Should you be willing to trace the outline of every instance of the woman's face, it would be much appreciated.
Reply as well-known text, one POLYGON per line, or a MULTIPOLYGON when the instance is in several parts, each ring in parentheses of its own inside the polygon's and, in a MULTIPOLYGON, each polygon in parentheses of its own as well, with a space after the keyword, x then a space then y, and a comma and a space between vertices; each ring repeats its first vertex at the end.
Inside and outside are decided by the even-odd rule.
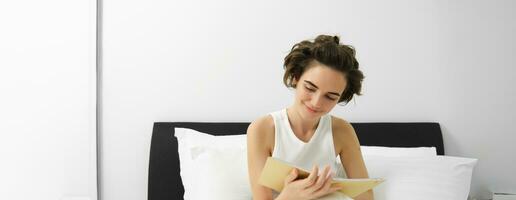
POLYGON ((317 118, 325 114, 330 112, 337 103, 340 97, 343 93, 346 86, 347 82, 343 73, 329 67, 316 61, 313 61, 302 75, 298 81, 294 81, 296 84, 296 95, 294 105, 299 112, 304 118, 311 119, 317 118))

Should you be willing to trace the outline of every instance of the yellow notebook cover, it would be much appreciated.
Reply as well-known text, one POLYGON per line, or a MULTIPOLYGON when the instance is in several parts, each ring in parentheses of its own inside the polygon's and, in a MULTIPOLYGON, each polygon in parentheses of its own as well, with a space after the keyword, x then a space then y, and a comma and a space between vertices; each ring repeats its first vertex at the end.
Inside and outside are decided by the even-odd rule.
MULTIPOLYGON (((309 170, 303 169, 287 162, 269 156, 259 178, 258 183, 279 192, 283 189, 284 180, 293 169, 297 168, 299 173, 297 179, 303 179, 309 176, 309 170)), ((384 179, 380 178, 356 179, 333 178, 332 185, 336 184, 342 186, 342 189, 338 191, 352 198, 356 197, 358 195, 371 189, 384 181, 384 179)))

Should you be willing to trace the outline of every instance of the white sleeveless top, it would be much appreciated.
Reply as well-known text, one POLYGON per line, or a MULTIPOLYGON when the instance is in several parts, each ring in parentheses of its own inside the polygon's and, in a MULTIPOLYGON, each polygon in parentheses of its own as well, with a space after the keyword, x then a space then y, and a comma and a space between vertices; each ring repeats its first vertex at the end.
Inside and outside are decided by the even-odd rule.
MULTIPOLYGON (((340 163, 336 162, 337 157, 335 152, 335 148, 333 140, 332 124, 331 115, 327 114, 320 117, 318 125, 315 132, 308 142, 306 143, 298 138, 294 133, 290 125, 287 114, 287 109, 283 109, 281 110, 270 113, 274 120, 275 128, 275 142, 272 157, 286 161, 309 171, 311 171, 313 166, 315 165, 319 166, 320 172, 326 165, 330 166, 332 171, 335 172, 337 177, 346 177, 345 173, 340 163)), ((349 199, 344 195, 336 192, 319 199, 349 199)), ((273 198, 276 198, 279 194, 273 190, 273 198)))
POLYGON ((282 110, 271 113, 275 124, 275 142, 272 157, 274 157, 294 164, 310 171, 314 165, 318 165, 320 170, 326 165, 330 165, 335 172, 336 154, 333 139, 331 119, 331 115, 328 114, 321 116, 317 127, 313 135, 307 143, 299 139, 294 133, 290 125, 287 115, 287 109, 282 109, 282 110))

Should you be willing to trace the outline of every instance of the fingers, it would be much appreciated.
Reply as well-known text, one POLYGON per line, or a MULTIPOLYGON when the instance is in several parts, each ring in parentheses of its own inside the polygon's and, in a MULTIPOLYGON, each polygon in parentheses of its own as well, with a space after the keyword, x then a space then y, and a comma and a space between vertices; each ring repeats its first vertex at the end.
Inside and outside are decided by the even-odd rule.
POLYGON ((297 170, 298 169, 294 168, 285 179, 285 185, 292 182, 293 181, 297 178, 298 174, 297 170))
POLYGON ((323 171, 324 172, 320 174, 320 177, 325 180, 328 178, 329 175, 330 177, 331 169, 329 165, 326 165, 323 171))
MULTIPOLYGON (((330 191, 327 193, 331 193, 336 192, 342 189, 342 186, 335 184, 334 186, 329 186, 331 187, 327 190, 330 191)), ((329 184, 331 185, 331 183, 329 184)))
POLYGON ((324 186, 323 186, 321 190, 325 191, 329 191, 326 193, 331 193, 336 191, 342 188, 338 185, 336 185, 332 186, 333 180, 333 173, 329 175, 327 179, 324 186))
POLYGON ((330 167, 327 165, 324 169, 322 173, 318 176, 317 182, 309 189, 314 192, 319 190, 325 186, 328 185, 329 185, 328 182, 329 179, 331 184, 331 178, 333 178, 329 175, 331 175, 330 167))
POLYGON ((303 186, 306 188, 312 186, 316 181, 318 177, 318 166, 314 166, 312 169, 312 171, 307 178, 304 179, 303 186))
MULTIPOLYGON (((317 190, 313 192, 313 195, 318 198, 319 197, 324 196, 331 193, 335 192, 342 189, 342 187, 341 186, 337 184, 333 184, 333 178, 335 174, 330 171, 327 176, 327 177, 323 179, 325 180, 323 186, 321 187, 317 190)), ((320 178, 324 177, 321 174, 320 178)))

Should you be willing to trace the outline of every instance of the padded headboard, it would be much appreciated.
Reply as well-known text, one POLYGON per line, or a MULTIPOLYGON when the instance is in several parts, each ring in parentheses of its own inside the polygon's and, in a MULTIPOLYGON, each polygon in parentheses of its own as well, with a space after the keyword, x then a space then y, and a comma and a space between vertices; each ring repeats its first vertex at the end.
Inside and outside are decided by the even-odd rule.
MULTIPOLYGON (((148 200, 183 200, 184 190, 179 170, 179 159, 177 141, 174 135, 174 127, 189 128, 214 135, 230 135, 245 134, 249 123, 244 122, 240 123, 231 123, 223 122, 219 123, 195 122, 154 122, 151 144, 149 163, 148 186, 148 200)), ((355 130, 359 139, 361 145, 366 146, 410 147, 436 147, 438 155, 444 155, 444 149, 442 135, 440 127, 438 123, 428 122, 420 123, 351 123, 355 130)))

